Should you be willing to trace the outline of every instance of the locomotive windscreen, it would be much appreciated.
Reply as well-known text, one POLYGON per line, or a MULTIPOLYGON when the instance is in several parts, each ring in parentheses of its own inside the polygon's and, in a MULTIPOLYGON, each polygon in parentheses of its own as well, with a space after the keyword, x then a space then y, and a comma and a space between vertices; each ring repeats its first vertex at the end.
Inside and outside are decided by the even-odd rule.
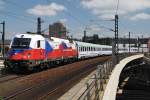
POLYGON ((11 47, 13 48, 20 49, 28 49, 30 44, 31 38, 14 38, 13 42, 11 47))

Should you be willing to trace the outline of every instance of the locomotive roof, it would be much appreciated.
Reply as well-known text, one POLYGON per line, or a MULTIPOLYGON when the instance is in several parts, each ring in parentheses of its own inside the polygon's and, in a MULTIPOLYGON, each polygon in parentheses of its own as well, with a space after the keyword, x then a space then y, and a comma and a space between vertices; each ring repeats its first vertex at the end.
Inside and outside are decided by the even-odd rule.
POLYGON ((20 38, 36 38, 37 39, 44 40, 44 37, 42 35, 34 34, 19 34, 15 35, 15 37, 20 38))

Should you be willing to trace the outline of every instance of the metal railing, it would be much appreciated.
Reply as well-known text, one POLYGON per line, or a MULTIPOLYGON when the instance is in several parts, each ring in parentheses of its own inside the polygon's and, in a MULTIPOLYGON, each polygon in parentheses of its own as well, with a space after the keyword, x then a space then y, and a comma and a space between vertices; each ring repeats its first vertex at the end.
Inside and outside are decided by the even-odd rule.
POLYGON ((150 58, 150 53, 144 53, 144 56, 150 58))
POLYGON ((89 79, 92 81, 88 81, 86 84, 86 89, 81 95, 78 99, 79 100, 99 100, 102 96, 101 97, 102 93, 102 92, 104 89, 104 85, 106 84, 108 77, 109 79, 109 75, 110 75, 113 68, 112 63, 112 61, 109 61, 103 64, 104 65, 99 65, 97 66, 97 70, 95 74, 89 79))
MULTIPOLYGON (((83 93, 82 93, 78 99, 79 100, 101 100, 103 96, 104 90, 110 75, 111 75, 111 73, 114 67, 112 64, 113 64, 112 61, 113 60, 110 60, 101 65, 98 65, 97 68, 96 73, 92 76, 91 77, 86 84, 86 88, 83 93)), ((134 54, 127 54, 129 53, 122 55, 118 55, 119 61, 120 61, 125 58, 129 56, 136 55, 134 54)))

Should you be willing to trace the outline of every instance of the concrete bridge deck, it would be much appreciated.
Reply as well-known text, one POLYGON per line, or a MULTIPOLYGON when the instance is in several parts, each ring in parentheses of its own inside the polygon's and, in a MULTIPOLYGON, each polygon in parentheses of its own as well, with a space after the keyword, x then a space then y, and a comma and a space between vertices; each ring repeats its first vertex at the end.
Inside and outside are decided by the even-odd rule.
MULTIPOLYGON (((139 54, 137 55, 131 56, 124 59, 119 62, 120 63, 116 65, 108 77, 110 78, 105 80, 108 82, 105 84, 103 92, 102 91, 98 92, 96 92, 97 91, 96 88, 94 84, 93 87, 95 87, 95 88, 91 89, 91 91, 90 91, 86 91, 89 90, 87 88, 87 83, 92 84, 92 81, 95 83, 98 82, 98 84, 102 82, 100 81, 105 81, 104 79, 100 80, 99 81, 99 77, 97 82, 96 80, 98 79, 93 80, 94 79, 93 74, 94 76, 97 71, 91 73, 89 76, 82 80, 76 85, 61 97, 60 96, 59 100, 82 100, 81 98, 79 99, 80 95, 83 95, 83 90, 85 94, 87 92, 87 94, 84 95, 86 96, 82 98, 89 100, 94 100, 95 97, 96 99, 97 100, 116 100, 116 95, 119 82, 119 78, 121 74, 121 73, 124 68, 128 63, 133 61, 136 60, 143 58, 144 56, 143 54, 139 54), (99 97, 96 97, 95 93, 100 93, 101 94, 97 96, 99 97), (89 92, 90 95, 91 96, 88 96, 88 93, 89 92), (94 93, 91 93, 92 90, 93 92, 94 90, 94 93), (92 94, 93 94, 95 95, 93 97, 92 94), (87 97, 90 97, 91 98, 89 98, 87 97)), ((102 67, 105 68, 106 68, 108 64, 106 64, 102 67)), ((97 87, 97 88, 101 88, 101 84, 97 87)))

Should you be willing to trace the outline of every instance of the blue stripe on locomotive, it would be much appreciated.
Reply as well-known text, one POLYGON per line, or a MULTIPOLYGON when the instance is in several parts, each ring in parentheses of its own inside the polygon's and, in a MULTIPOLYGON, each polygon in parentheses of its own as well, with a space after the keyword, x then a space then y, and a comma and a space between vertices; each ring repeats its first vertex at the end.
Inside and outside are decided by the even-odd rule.
POLYGON ((67 49, 68 48, 65 42, 63 42, 62 41, 63 49, 67 49))
POLYGON ((50 44, 49 44, 47 40, 45 41, 45 45, 46 57, 47 57, 49 52, 53 51, 53 49, 50 44))
POLYGON ((33 48, 28 48, 30 49, 12 49, 8 52, 7 56, 12 56, 18 53, 21 53, 25 50, 31 50, 33 48))

